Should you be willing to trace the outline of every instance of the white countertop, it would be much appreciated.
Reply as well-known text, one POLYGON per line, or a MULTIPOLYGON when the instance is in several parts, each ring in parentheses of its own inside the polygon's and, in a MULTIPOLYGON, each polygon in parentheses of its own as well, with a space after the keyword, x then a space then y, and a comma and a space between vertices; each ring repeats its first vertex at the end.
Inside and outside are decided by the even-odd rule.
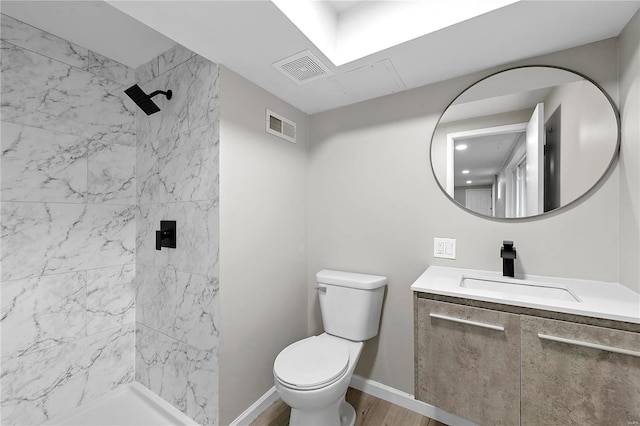
POLYGON ((435 266, 431 266, 410 286, 413 291, 512 305, 543 310, 628 322, 640 324, 640 294, 615 282, 608 282, 550 277, 531 275, 518 276, 514 279, 505 277, 499 272, 435 266), (465 278, 500 281, 510 284, 530 285, 565 289, 578 298, 578 301, 566 300, 519 294, 515 292, 507 292, 469 288, 460 285, 465 278))

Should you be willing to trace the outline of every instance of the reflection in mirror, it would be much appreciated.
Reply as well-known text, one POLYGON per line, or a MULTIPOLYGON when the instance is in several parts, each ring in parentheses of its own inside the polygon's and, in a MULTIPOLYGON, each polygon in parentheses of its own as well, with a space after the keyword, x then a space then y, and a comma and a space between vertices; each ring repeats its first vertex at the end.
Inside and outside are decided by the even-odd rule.
POLYGON ((618 153, 619 141, 619 126, 617 110, 603 91, 584 76, 560 68, 535 66, 512 69, 495 74, 476 83, 456 98, 443 114, 433 134, 431 145, 431 161, 434 174, 442 189, 455 201, 478 214, 500 218, 519 218, 539 215, 562 207, 576 200, 595 186, 612 164, 618 153))

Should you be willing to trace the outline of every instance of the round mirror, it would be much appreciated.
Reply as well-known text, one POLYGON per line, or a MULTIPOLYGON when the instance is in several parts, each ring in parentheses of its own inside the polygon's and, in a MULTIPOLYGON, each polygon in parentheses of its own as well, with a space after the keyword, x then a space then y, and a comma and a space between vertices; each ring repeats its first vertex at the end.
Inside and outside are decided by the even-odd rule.
POLYGON ((469 210, 481 215, 496 218, 519 218, 535 216, 561 208, 575 201, 588 192, 596 185, 616 159, 619 149, 620 128, 618 111, 608 95, 589 78, 569 70, 545 66, 527 66, 499 72, 481 80, 460 94, 443 113, 434 131, 431 143, 431 162, 433 173, 441 188, 451 199, 469 210))

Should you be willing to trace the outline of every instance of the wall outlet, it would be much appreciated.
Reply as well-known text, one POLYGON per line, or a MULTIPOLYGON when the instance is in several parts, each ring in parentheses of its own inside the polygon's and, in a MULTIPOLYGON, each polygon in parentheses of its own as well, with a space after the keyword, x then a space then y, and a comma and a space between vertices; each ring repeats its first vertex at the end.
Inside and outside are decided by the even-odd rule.
POLYGON ((456 259, 456 239, 450 238, 439 238, 437 236, 434 240, 434 247, 433 258, 439 258, 456 259))

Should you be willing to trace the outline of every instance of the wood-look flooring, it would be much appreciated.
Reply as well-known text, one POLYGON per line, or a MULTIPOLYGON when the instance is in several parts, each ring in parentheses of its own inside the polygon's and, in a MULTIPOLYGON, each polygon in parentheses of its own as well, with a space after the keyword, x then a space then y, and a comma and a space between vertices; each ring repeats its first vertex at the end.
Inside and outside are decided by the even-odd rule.
MULTIPOLYGON (((355 426, 445 426, 444 424, 406 409, 357 390, 350 387, 346 395, 346 399, 354 408, 356 412, 356 419, 355 426)), ((263 412, 250 426, 288 426, 290 413, 290 409, 280 398, 263 412)))

